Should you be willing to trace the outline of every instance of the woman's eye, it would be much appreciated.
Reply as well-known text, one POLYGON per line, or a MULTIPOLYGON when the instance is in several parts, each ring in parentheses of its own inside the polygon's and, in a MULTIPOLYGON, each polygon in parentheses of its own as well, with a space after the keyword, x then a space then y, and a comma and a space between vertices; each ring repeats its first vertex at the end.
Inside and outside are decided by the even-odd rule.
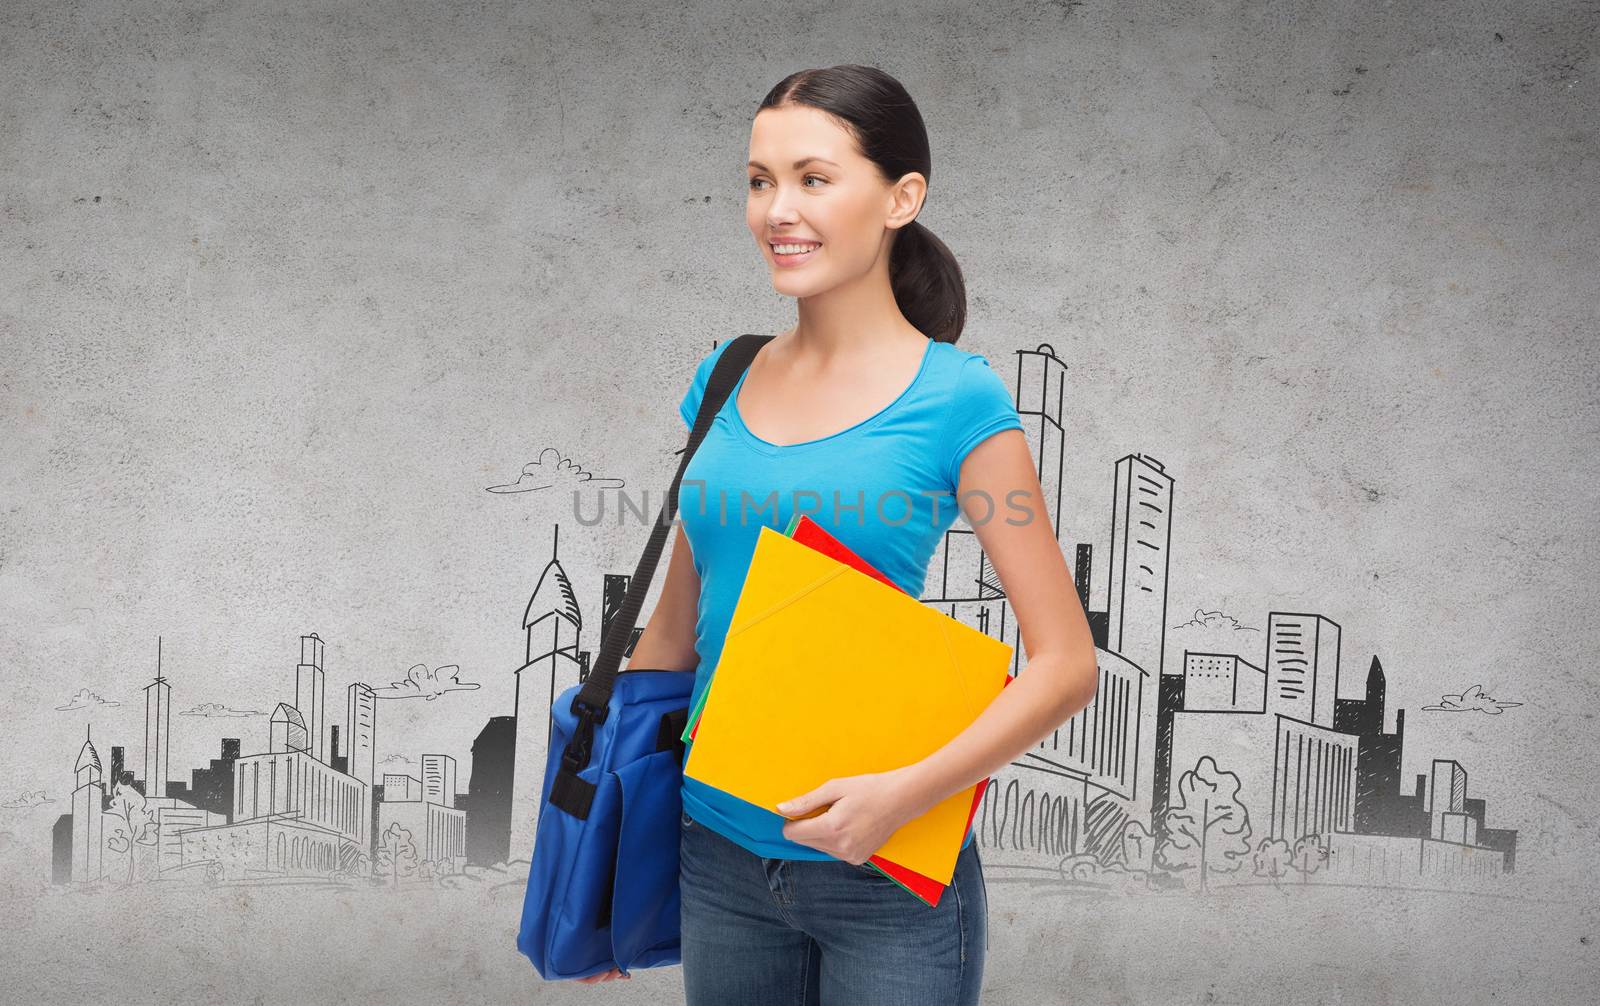
MULTIPOLYGON (((762 191, 761 186, 767 180, 762 178, 753 178, 749 180, 749 188, 758 191, 762 191)), ((821 176, 813 175, 808 175, 804 177, 803 181, 809 181, 814 179, 820 182, 826 182, 827 180, 821 176)))

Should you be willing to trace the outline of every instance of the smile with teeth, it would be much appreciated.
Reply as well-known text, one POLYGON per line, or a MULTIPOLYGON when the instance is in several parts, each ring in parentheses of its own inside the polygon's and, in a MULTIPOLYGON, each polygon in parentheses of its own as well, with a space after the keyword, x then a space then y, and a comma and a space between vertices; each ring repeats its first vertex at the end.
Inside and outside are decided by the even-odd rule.
POLYGON ((804 242, 795 242, 793 243, 780 243, 772 245, 773 255, 790 259, 797 259, 808 255, 820 247, 820 243, 804 242))

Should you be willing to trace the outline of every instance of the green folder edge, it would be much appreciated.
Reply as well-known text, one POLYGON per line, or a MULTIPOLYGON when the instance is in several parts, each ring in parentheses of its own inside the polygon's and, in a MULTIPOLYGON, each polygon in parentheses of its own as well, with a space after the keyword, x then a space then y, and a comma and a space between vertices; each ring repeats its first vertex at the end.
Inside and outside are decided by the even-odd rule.
MULTIPOLYGON (((697 723, 709 692, 709 684, 691 710, 686 726, 680 738, 686 745, 690 745, 693 741, 690 735, 697 723)), ((923 904, 928 904, 917 893, 877 865, 868 860, 865 864, 900 887, 923 904)), ((792 537, 801 515, 796 513, 791 519, 783 533, 787 537, 792 537)))

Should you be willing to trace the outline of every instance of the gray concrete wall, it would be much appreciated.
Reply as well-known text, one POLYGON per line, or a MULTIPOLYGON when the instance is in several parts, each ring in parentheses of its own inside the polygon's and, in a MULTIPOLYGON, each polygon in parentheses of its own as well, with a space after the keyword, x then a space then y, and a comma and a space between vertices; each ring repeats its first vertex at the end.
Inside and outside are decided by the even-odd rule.
MULTIPOLYGON (((984 353, 1019 395, 1018 361, 1045 342, 1066 380, 1060 541, 1070 561, 1089 543, 1089 611, 1108 612, 1116 467, 1156 459, 1171 491, 1163 618, 1142 627, 1163 666, 1132 666, 1104 648, 1101 669, 1142 677, 1140 772, 1166 757, 1172 803, 1196 780, 1252 787, 1250 830, 1201 891, 1190 868, 1143 862, 1140 841, 1024 847, 1014 828, 1029 793, 1094 821, 1149 826, 1152 794, 1112 792, 1097 766, 1074 765, 1064 787, 1023 778, 986 811, 992 935, 984 999, 997 1003, 1589 1002, 1596 988, 1596 435, 1600 430, 1596 286, 1600 191, 1593 3, 1027 3, 863 5, 11 2, 0 10, 0 656, 8 671, 0 745, 0 998, 8 1002, 670 1002, 682 999, 675 967, 600 988, 543 984, 513 948, 528 853, 372 888, 307 867, 301 881, 212 869, 192 835, 197 777, 234 737, 244 759, 270 752, 273 711, 310 704, 301 637, 321 639, 325 746, 355 683, 371 685, 377 712, 370 771, 422 778, 424 755, 449 755, 467 794, 480 730, 514 711, 514 673, 529 656, 522 620, 554 553, 582 612, 577 648, 598 649, 604 575, 632 572, 643 529, 573 521, 569 491, 663 489, 683 434, 674 406, 712 340, 789 323, 744 230, 742 165, 754 103, 790 70, 842 62, 876 63, 903 79, 929 124, 936 163, 924 220, 961 258, 972 302, 964 348, 984 353), (1172 743, 1158 751, 1161 685, 1184 681, 1190 653, 1237 658, 1232 674, 1272 674, 1271 632, 1291 614, 1319 616, 1340 700, 1363 701, 1381 663, 1383 707, 1345 705, 1342 723, 1287 724, 1329 744, 1367 745, 1366 825, 1320 836, 1296 863, 1259 791, 1273 780, 1271 709, 1232 709, 1238 729, 1169 701, 1172 743), (101 838, 98 864, 53 864, 94 814, 73 773, 88 739, 107 787, 115 746, 148 797, 100 826, 160 818, 128 852, 101 838), (143 782, 152 745, 165 755, 166 796, 143 782), (147 699, 171 703, 153 734, 147 699)), ((267 824, 215 836, 271 844, 267 824)), ((541 665, 543 699, 570 667, 541 665)))

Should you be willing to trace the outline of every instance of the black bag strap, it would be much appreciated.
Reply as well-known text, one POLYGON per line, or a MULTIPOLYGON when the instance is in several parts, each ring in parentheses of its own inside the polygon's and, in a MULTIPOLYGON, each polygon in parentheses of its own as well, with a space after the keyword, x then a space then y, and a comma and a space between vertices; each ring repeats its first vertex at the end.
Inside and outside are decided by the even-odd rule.
POLYGON ((679 488, 685 470, 716 415, 760 348, 774 337, 769 335, 746 334, 738 336, 720 355, 708 379, 700 407, 665 502, 655 522, 619 612, 613 617, 595 662, 570 707, 578 718, 572 738, 563 752, 560 771, 551 786, 549 802, 580 819, 586 819, 596 786, 577 777, 589 763, 595 727, 605 721, 622 656, 631 636, 678 507, 679 488))

